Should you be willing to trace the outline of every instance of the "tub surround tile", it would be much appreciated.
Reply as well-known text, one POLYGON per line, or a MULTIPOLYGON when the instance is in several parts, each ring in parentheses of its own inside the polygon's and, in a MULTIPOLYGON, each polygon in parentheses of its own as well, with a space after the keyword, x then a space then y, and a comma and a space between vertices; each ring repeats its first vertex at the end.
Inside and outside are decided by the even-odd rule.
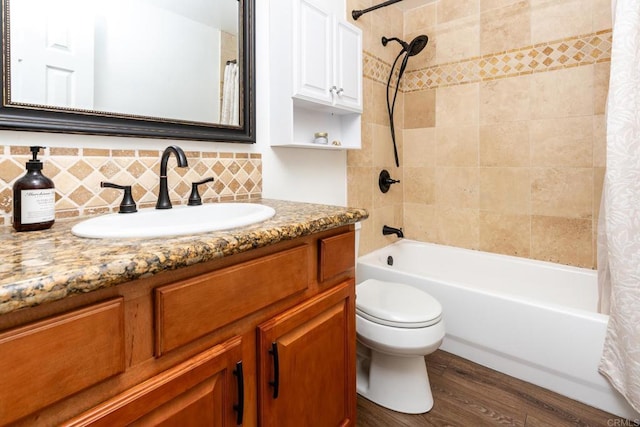
POLYGON ((558 118, 576 116, 585 116, 593 114, 594 71, 591 65, 561 70, 552 71, 545 73, 538 73, 531 76, 530 84, 531 119, 558 118))
MULTIPOLYGON (((427 34, 430 40, 426 48, 410 60, 399 90, 404 96, 404 121, 401 147, 402 199, 399 203, 396 194, 382 195, 377 188, 377 167, 394 167, 382 154, 367 180, 374 195, 376 209, 371 211, 376 225, 368 227, 364 252, 376 249, 395 240, 381 237, 379 214, 396 226, 404 226, 406 237, 527 257, 544 257, 544 245, 534 246, 532 217, 559 218, 555 228, 568 227, 566 235, 575 234, 574 220, 595 222, 601 191, 601 180, 606 162, 604 108, 606 102, 612 38, 609 0, 440 0, 404 14, 404 32, 392 34, 409 41, 419 34, 427 34), (434 176, 432 190, 426 190, 430 176, 434 176), (398 209, 404 213, 400 220, 395 216, 398 209)), ((372 123, 387 127, 385 88, 392 62, 398 49, 380 48, 379 40, 370 39, 377 52, 365 48, 365 99, 372 104, 372 112, 364 111, 363 130, 372 123)), ((551 244, 549 256, 568 264, 584 261, 587 257, 556 256, 557 249, 551 244)), ((574 244, 588 247, 575 249, 579 253, 590 251, 595 259, 595 242, 579 238, 574 244)), ((379 28, 368 18, 368 29, 378 37, 388 29, 388 22, 379 28)), ((351 182, 348 193, 357 186, 351 182)), ((381 150, 385 143, 370 150, 381 150)))
POLYGON ((530 108, 530 80, 531 76, 518 76, 516 77, 487 81, 480 83, 480 124, 488 124, 517 121, 529 120, 531 115, 530 108))
POLYGON ((533 43, 540 43, 552 39, 559 39, 569 37, 578 34, 586 34, 593 31, 592 10, 592 0, 529 0, 531 9, 531 37, 533 43))
POLYGON ((430 167, 435 166, 436 143, 435 134, 435 128, 417 128, 415 129, 405 129, 403 132, 403 147, 404 149, 403 158, 405 166, 413 166, 430 167))
POLYGON ((480 45, 480 54, 482 55, 510 50, 514 46, 527 46, 531 44, 530 10, 528 1, 519 1, 500 8, 494 9, 482 13, 481 18, 480 45))
POLYGON ((553 217, 592 219, 593 202, 593 168, 532 168, 531 185, 531 210, 533 215, 541 215, 553 217))
POLYGON ((479 163, 479 134, 477 126, 459 126, 455 127, 436 127, 436 166, 448 166, 477 167, 479 163))
POLYGON ((508 255, 523 257, 530 257, 531 216, 527 215, 507 214, 484 211, 480 211, 479 222, 479 249, 483 251, 508 255))
POLYGON ((530 215, 531 211, 531 194, 530 173, 528 168, 480 168, 480 209, 486 211, 508 214, 515 214, 530 215))
POLYGON ((479 245, 479 211, 475 209, 456 208, 436 207, 436 219, 437 239, 436 243, 472 249, 478 249, 479 245))
POLYGON ((594 143, 593 128, 593 116, 588 116, 563 118, 530 121, 531 161, 532 165, 544 167, 591 167, 593 163, 593 147, 594 143))
POLYGON ((480 126, 479 131, 479 160, 480 166, 526 167, 531 165, 530 154, 529 122, 525 121, 501 123, 492 125, 480 126))
POLYGON ((273 207, 277 213, 272 219, 248 227, 216 232, 162 239, 88 239, 72 236, 70 229, 79 220, 57 221, 51 229, 42 231, 18 233, 7 227, 0 228, 0 239, 5 253, 0 268, 0 314, 65 298, 73 295, 113 286, 139 278, 243 252, 275 243, 361 221, 368 217, 368 212, 362 209, 272 200, 258 200, 257 202, 273 207))
POLYGON ((531 258, 540 260, 589 268, 593 268, 592 219, 564 218, 534 215, 531 219, 531 258))

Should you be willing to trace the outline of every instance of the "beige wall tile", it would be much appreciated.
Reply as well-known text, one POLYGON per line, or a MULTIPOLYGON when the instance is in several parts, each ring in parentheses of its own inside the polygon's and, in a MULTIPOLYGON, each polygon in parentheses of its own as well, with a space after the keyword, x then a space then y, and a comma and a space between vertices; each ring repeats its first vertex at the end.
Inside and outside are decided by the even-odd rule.
POLYGON ((415 8, 405 12, 403 17, 404 23, 404 35, 423 31, 426 29, 435 28, 436 24, 436 3, 431 3, 421 7, 415 8))
POLYGON ((530 83, 531 76, 521 76, 517 77, 494 80, 480 83, 479 88, 480 112, 480 124, 487 124, 521 120, 528 120, 530 117, 530 83))
POLYGON ((437 17, 438 23, 442 23, 479 14, 480 0, 471 0, 441 1, 443 0, 437 2, 437 17))
POLYGON ((479 161, 481 166, 530 166, 530 158, 529 122, 525 121, 517 121, 484 126, 480 126, 479 133, 479 161))
POLYGON ((374 186, 372 182, 374 182, 374 170, 370 167, 348 167, 347 174, 347 204, 350 206, 355 206, 370 209, 373 207, 373 196, 374 186))
POLYGON ((437 32, 438 47, 436 53, 436 58, 438 63, 445 63, 475 57, 480 54, 480 27, 479 18, 476 14, 468 18, 452 21, 442 25, 438 25, 437 32))
POLYGON ((612 28, 611 0, 593 0, 593 31, 595 32, 612 28))
POLYGON ((478 166, 479 141, 478 126, 460 126, 458 127, 440 127, 436 128, 436 166, 478 166))
POLYGON ((593 178, 593 168, 532 168, 531 201, 533 215, 539 215, 572 218, 592 218, 593 178))
POLYGON ((479 176, 480 180, 479 191, 479 205, 481 210, 509 214, 522 214, 529 215, 531 211, 531 192, 530 173, 529 168, 480 168, 479 176))
POLYGON ((435 128, 418 128, 414 129, 405 129, 403 132, 403 164, 406 166, 417 166, 430 167, 435 166, 435 149, 436 145, 435 134, 435 128))
POLYGON ((604 62, 602 63, 598 63, 594 65, 594 114, 604 114, 606 106, 609 85, 610 71, 610 62, 604 62))
POLYGON ((519 3, 523 0, 480 0, 480 12, 484 12, 493 9, 506 7, 512 5, 516 3, 519 3))
POLYGON ((593 120, 592 116, 566 118, 531 121, 530 126, 531 156, 531 165, 535 167, 591 167, 593 162, 593 120))
POLYGON ((479 245, 479 211, 476 209, 471 209, 449 208, 437 207, 436 212, 437 244, 438 243, 472 249, 477 249, 479 245))
POLYGON ((532 74, 530 81, 531 114, 533 119, 553 118, 589 115, 593 114, 593 81, 594 77, 593 66, 582 66, 568 69, 532 74))
MULTIPOLYGON (((394 163, 393 145, 389 125, 372 125, 373 155, 373 167, 391 167, 394 163)), ((396 131, 396 142, 401 137, 402 133, 401 131, 396 131)))
POLYGON ((606 115, 597 115, 593 117, 593 166, 598 167, 606 167, 606 115))
POLYGON ((593 27, 592 24, 592 0, 530 0, 531 4, 531 35, 533 44, 560 39, 591 32, 593 27))
POLYGON ((506 51, 512 49, 530 45, 531 41, 530 10, 528 1, 521 1, 501 8, 488 11, 482 14, 480 28, 480 54, 483 55, 491 53, 506 51))
MULTIPOLYGON (((436 122, 436 90, 427 90, 423 91, 406 93, 404 96, 404 128, 409 129, 435 127, 436 122)), ((397 120, 398 128, 402 129, 402 122, 397 120)))
POLYGON ((480 211, 479 218, 479 249, 483 251, 523 257, 530 257, 531 216, 527 215, 521 215, 505 214, 493 212, 480 211))
POLYGON ((408 203, 427 204, 435 204, 435 169, 431 167, 411 167, 405 166, 403 169, 402 188, 404 195, 404 202, 408 203))
POLYGON ((470 125, 478 125, 479 107, 478 103, 479 97, 479 85, 475 83, 456 86, 438 88, 436 98, 436 127, 448 127, 470 125))
POLYGON ((440 207, 471 208, 477 209, 479 205, 479 173, 478 168, 464 167, 438 167, 435 172, 436 178, 435 196, 436 204, 440 207))
POLYGON ((436 210, 434 205, 427 205, 412 203, 404 203, 404 233, 406 238, 426 242, 437 242, 436 210))
POLYGON ((593 268, 592 219, 584 219, 538 216, 533 216, 531 222, 531 258, 589 268, 593 268))
POLYGON ((606 169, 603 167, 594 167, 594 190, 593 205, 594 219, 598 219, 601 205, 603 189, 604 182, 606 169))

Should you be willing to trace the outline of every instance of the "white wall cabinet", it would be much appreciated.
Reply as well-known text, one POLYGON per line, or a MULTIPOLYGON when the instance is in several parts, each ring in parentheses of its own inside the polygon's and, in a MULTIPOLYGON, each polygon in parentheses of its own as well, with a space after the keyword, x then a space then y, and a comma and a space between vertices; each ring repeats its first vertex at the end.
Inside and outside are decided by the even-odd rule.
POLYGON ((333 15, 320 4, 312 0, 294 0, 294 7, 298 7, 295 14, 299 19, 294 19, 293 27, 294 69, 294 97, 297 98, 356 112, 362 112, 362 43, 361 31, 356 27, 333 15))
POLYGON ((361 144, 362 82, 362 31, 347 21, 341 16, 346 12, 336 13, 337 7, 330 2, 318 0, 295 0, 283 1, 277 0, 270 3, 270 80, 271 146, 303 147, 323 149, 359 149, 361 144), (315 132, 328 132, 329 144, 325 145, 313 143, 315 132))

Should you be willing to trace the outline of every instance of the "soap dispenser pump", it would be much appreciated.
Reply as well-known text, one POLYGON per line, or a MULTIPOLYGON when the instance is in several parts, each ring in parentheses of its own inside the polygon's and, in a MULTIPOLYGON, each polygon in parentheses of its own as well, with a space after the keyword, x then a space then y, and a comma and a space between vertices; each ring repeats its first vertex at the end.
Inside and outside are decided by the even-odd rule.
POLYGON ((31 231, 48 229, 53 225, 55 218, 55 193, 53 181, 43 175, 41 171, 43 167, 43 163, 37 159, 38 154, 40 150, 46 148, 39 146, 31 146, 32 159, 26 163, 26 167, 27 173, 13 184, 13 226, 16 231, 31 231))

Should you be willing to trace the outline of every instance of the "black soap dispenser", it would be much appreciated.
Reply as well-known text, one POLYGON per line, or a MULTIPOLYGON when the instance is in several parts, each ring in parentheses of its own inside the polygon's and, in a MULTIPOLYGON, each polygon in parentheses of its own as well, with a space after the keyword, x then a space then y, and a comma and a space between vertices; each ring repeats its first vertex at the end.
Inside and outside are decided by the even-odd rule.
POLYGON ((55 218, 55 193, 53 181, 43 175, 41 172, 44 164, 36 158, 40 150, 46 148, 39 146, 31 146, 32 159, 26 163, 26 167, 27 173, 13 184, 13 226, 16 231, 31 231, 48 229, 53 225, 55 218))

